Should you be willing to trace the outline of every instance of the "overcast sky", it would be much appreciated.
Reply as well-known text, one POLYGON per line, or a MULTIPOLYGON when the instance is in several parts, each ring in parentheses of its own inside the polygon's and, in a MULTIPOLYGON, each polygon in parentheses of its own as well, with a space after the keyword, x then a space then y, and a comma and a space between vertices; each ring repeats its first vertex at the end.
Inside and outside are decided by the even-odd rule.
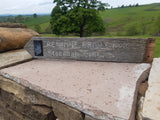
MULTIPOLYGON (((25 14, 42 13, 51 13, 52 10, 54 6, 53 4, 53 0, 0 0, 0 14, 25 14)), ((111 5, 109 6, 117 7, 123 5, 123 4, 126 5, 132 4, 132 5, 137 3, 142 4, 156 3, 160 3, 160 0, 100 0, 106 3, 108 3, 111 5)))

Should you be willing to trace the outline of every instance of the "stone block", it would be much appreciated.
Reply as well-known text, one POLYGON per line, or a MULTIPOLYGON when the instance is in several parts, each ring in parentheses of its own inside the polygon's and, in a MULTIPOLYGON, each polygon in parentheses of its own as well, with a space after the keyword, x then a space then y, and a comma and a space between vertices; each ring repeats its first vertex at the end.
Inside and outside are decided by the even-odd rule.
POLYGON ((143 105, 142 116, 144 120, 160 120, 160 58, 155 58, 152 64, 151 72, 150 73, 148 83, 149 86, 145 96, 144 104, 143 105))
POLYGON ((59 120, 84 120, 84 114, 81 112, 66 105, 57 101, 53 101, 52 104, 53 110, 55 114, 59 120))
POLYGON ((53 119, 48 119, 52 116, 51 115, 53 116, 52 112, 52 108, 44 105, 37 105, 27 104, 23 103, 20 99, 16 98, 14 95, 2 90, 1 91, 1 100, 4 101, 2 102, 6 104, 7 108, 11 109, 18 113, 24 115, 22 116, 27 116, 27 117, 32 119, 35 120, 54 120, 57 118, 53 119))
POLYGON ((9 108, 8 109, 8 105, 4 102, 3 103, 0 99, 0 120, 34 120, 32 119, 20 114, 9 108))
POLYGON ((40 35, 36 32, 28 28, 8 28, 0 27, 0 52, 5 52, 11 50, 22 49, 27 42, 34 36, 38 36, 40 35))
POLYGON ((49 105, 50 100, 35 92, 30 90, 29 89, 24 87, 19 84, 8 79, 6 79, 2 77, 0 77, 0 86, 1 90, 0 97, 1 95, 0 100, 3 100, 9 107, 9 108, 14 110, 18 112, 18 113, 25 114, 25 115, 35 119, 39 119, 44 120, 48 117, 49 117, 53 114, 52 112, 52 108, 50 106, 46 106, 49 105))
POLYGON ((138 91, 141 96, 145 96, 146 91, 148 88, 148 81, 144 81, 146 82, 141 83, 138 91))
POLYGON ((24 87, 24 86, 19 84, 14 81, 7 79, 1 76, 0 77, 0 88, 5 91, 9 93, 9 94, 13 94, 16 98, 22 101, 23 103, 28 104, 33 104, 40 105, 51 106, 51 99, 48 98, 28 88, 24 87))
POLYGON ((0 53, 0 69, 6 67, 19 63, 30 60, 32 57, 29 53, 28 55, 28 51, 27 53, 24 49, 19 49, 21 50, 9 51, 11 52, 0 53))

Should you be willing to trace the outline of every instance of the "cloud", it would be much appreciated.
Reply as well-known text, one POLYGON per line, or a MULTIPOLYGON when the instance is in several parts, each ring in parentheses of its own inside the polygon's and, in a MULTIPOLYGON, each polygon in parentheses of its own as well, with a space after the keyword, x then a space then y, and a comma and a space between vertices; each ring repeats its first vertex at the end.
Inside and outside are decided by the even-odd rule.
MULTIPOLYGON (((42 13, 51 13, 52 10, 54 6, 53 1, 54 0, 13 0, 15 1, 11 0, 0 0, 0 14, 25 14, 42 13)), ((140 4, 145 4, 149 3, 160 2, 159 0, 140 0, 142 1, 138 0, 100 0, 106 3, 107 3, 111 4, 109 5, 115 7, 123 5, 123 4, 126 5, 139 3, 140 4)))
POLYGON ((131 3, 131 5, 139 3, 137 4, 145 4, 156 3, 160 3, 160 0, 101 0, 102 2, 107 3, 111 6, 116 7, 123 5, 130 5, 131 3))
POLYGON ((16 10, 20 7, 16 6, 15 6, 8 8, 4 8, 4 10, 16 10))
POLYGON ((51 2, 44 2, 42 3, 37 4, 41 6, 51 4, 51 2))
POLYGON ((14 2, 11 0, 0 0, 0 14, 26 14, 41 13, 51 13, 52 10, 54 6, 53 1, 54 0, 22 0, 24 1, 20 0, 14 0, 14 2))

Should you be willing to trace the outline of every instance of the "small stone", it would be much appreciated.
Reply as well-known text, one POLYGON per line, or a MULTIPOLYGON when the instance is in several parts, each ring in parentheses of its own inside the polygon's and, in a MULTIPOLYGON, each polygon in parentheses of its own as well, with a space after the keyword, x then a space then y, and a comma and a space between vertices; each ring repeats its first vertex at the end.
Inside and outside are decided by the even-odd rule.
POLYGON ((84 114, 79 111, 68 106, 57 101, 53 101, 55 102, 52 102, 53 112, 54 112, 56 117, 60 120, 84 120, 84 114))
POLYGON ((146 91, 148 88, 148 81, 144 81, 146 82, 140 84, 139 91, 138 91, 140 95, 145 96, 146 91))

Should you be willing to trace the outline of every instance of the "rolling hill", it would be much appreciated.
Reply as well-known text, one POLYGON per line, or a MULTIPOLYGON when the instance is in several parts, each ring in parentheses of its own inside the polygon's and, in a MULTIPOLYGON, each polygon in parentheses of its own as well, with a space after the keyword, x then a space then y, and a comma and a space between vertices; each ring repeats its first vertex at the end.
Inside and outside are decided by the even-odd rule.
POLYGON ((142 5, 144 6, 131 7, 127 7, 114 9, 110 9, 106 11, 102 12, 100 12, 101 17, 102 16, 107 27, 107 30, 108 34, 115 35, 122 35, 122 36, 126 35, 126 31, 129 27, 134 26, 136 27, 138 34, 136 35, 142 35, 146 34, 149 35, 154 33, 154 31, 155 21, 158 15, 160 15, 160 3, 154 3, 156 4, 142 5))
MULTIPOLYGON (((160 3, 157 3, 153 4, 137 6, 133 6, 120 8, 109 9, 105 11, 101 12, 100 11, 100 16, 102 16, 106 26, 106 35, 113 36, 125 36, 127 35, 127 31, 129 28, 134 26, 136 30, 137 34, 135 35, 153 35, 155 32, 155 22, 158 15, 160 15, 160 3)), ((45 33, 46 29, 49 27, 50 15, 42 15, 44 16, 39 16, 36 18, 31 17, 26 21, 22 22, 25 24, 29 26, 29 28, 36 30, 35 29, 35 25, 39 25, 41 29, 40 32, 41 33, 45 33)))

